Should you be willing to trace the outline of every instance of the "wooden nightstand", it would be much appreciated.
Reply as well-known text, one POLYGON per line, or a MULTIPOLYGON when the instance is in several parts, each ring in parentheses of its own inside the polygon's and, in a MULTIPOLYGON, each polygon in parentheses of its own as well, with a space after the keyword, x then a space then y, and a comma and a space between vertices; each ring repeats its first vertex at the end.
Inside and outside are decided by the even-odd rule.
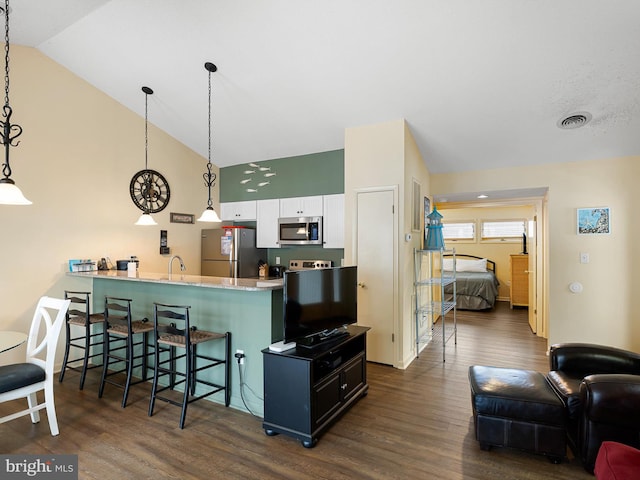
POLYGON ((529 306, 529 280, 528 267, 529 259, 527 254, 515 254, 510 256, 510 306, 529 306))

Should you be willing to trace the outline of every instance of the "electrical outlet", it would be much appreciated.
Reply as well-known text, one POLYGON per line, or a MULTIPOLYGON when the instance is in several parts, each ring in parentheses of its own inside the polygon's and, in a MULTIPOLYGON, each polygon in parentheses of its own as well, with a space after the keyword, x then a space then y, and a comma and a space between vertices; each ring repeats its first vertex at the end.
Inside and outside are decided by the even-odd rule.
POLYGON ((235 354, 235 358, 237 358, 240 365, 243 365, 244 363, 245 355, 243 350, 237 349, 235 354))

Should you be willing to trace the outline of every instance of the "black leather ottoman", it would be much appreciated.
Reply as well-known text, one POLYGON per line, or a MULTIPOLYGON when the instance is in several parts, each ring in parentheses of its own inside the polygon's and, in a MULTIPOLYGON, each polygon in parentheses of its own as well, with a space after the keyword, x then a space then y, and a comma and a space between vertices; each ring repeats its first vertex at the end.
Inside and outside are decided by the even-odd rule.
POLYGON ((483 366, 470 366, 469 376, 476 438, 483 450, 488 450, 492 446, 511 447, 549 456, 554 463, 559 463, 566 454, 565 419, 565 406, 548 383, 544 375, 535 371, 483 366))

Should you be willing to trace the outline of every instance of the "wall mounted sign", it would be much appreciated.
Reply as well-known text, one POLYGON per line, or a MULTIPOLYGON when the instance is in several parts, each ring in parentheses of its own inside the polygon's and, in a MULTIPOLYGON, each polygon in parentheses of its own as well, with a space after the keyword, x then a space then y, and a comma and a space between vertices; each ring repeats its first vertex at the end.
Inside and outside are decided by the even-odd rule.
POLYGON ((170 215, 170 222, 173 223, 190 224, 194 224, 195 222, 195 215, 191 214, 177 213, 171 212, 170 215))
POLYGON ((581 235, 586 234, 610 234, 610 207, 598 207, 596 208, 577 208, 577 234, 581 235))

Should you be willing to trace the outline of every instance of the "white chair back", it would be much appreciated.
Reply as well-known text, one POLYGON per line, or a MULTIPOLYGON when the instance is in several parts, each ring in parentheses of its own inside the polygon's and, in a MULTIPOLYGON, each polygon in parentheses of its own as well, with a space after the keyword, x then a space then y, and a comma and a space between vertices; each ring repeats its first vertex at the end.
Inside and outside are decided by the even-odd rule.
POLYGON ((68 307, 69 308, 70 300, 67 300, 43 296, 39 301, 36 307, 31 325, 27 343, 26 362, 36 364, 45 370, 47 377, 52 376, 55 362, 55 356, 58 340, 68 307), (52 319, 52 315, 55 311, 55 319, 52 319))

